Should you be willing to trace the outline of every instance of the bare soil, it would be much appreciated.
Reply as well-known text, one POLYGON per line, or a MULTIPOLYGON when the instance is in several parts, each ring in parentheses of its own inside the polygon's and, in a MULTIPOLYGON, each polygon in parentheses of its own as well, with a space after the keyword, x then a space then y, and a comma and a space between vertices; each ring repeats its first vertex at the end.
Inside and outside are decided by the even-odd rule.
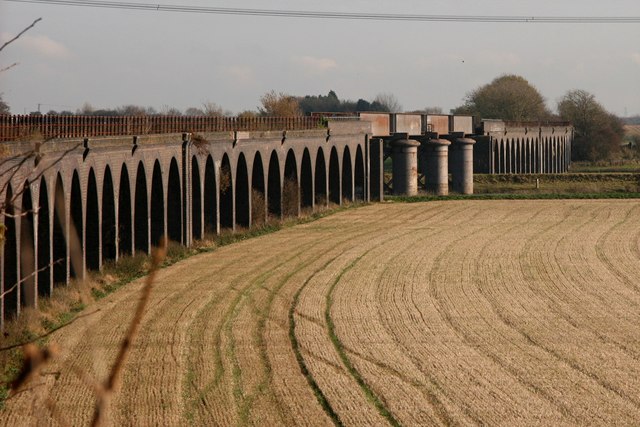
MULTIPOLYGON (((196 256, 160 271, 141 329, 125 368, 122 387, 111 407, 110 422, 115 425, 522 425, 639 425, 640 421, 640 205, 637 200, 477 201, 378 204, 348 211, 196 256)), ((56 425, 45 402, 53 401, 58 415, 73 425, 87 425, 91 420, 96 395, 78 371, 101 382, 107 374, 132 315, 142 284, 140 280, 85 308, 89 314, 53 336, 64 353, 25 391, 8 400, 6 409, 0 413, 0 425, 56 425)))

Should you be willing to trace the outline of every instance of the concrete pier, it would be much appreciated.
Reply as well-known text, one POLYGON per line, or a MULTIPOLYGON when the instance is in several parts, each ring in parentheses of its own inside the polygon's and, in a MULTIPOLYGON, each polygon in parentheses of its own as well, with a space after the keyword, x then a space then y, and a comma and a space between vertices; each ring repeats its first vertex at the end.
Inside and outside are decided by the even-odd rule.
POLYGON ((404 139, 392 141, 391 145, 393 150, 393 191, 394 195, 416 195, 418 191, 417 149, 420 145, 419 141, 404 139))
POLYGON ((464 194, 473 194, 473 146, 476 140, 468 138, 459 138, 454 141, 450 148, 452 159, 452 186, 454 191, 464 194))
POLYGON ((448 149, 451 141, 443 139, 430 139, 424 146, 424 164, 426 191, 433 192, 439 195, 448 195, 448 149))

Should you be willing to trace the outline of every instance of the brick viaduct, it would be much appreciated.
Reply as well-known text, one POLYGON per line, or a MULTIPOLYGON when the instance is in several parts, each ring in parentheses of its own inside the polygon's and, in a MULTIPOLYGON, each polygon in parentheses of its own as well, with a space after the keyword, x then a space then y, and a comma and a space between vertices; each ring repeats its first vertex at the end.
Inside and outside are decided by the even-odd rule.
POLYGON ((186 245, 208 233, 218 233, 263 222, 268 217, 299 214, 303 210, 355 200, 369 200, 372 194, 380 198, 381 188, 371 188, 369 177, 370 124, 362 122, 329 122, 328 128, 296 131, 220 132, 59 140, 39 146, 35 153, 33 142, 3 142, 0 169, 0 184, 7 210, 4 220, 6 241, 2 249, 1 321, 17 316, 24 307, 38 307, 38 297, 51 295, 54 287, 85 276, 87 271, 100 269, 104 262, 139 251, 147 253, 163 236, 186 245), (25 162, 24 153, 33 153, 25 162))
POLYGON ((34 131, 23 123, 33 121, 42 135, 52 132, 57 138, 49 143, 25 142, 3 142, 0 148, 0 202, 4 207, 5 244, 1 248, 0 283, 0 328, 25 307, 37 307, 39 297, 50 295, 54 288, 102 267, 105 262, 138 252, 148 253, 164 236, 186 246, 208 234, 249 227, 266 221, 349 201, 382 200, 385 186, 384 160, 391 155, 391 146, 403 137, 422 140, 418 165, 407 163, 409 151, 393 161, 406 168, 406 184, 417 185, 418 171, 425 175, 425 187, 429 190, 429 170, 439 172, 433 183, 446 195, 450 171, 455 185, 458 174, 465 173, 472 185, 474 173, 552 173, 568 171, 573 130, 566 122, 547 125, 483 121, 482 130, 475 132, 472 116, 362 113, 358 118, 329 119, 327 127, 320 127, 318 119, 275 119, 271 124, 260 118, 244 124, 232 117, 201 122, 203 118, 55 118, 5 117, 10 125, 0 125, 2 140, 15 141, 22 130, 34 131), (433 144, 448 145, 447 138, 454 142, 469 135, 476 144, 468 160, 456 155, 447 159, 445 151, 458 152, 456 147, 433 152, 433 144), (227 131, 255 124, 273 129, 307 129, 281 131, 267 130, 227 131), (90 134, 139 135, 74 138, 78 130, 90 129, 90 134), (439 158, 429 167, 429 153, 439 158), (195 131, 175 133, 184 126, 195 131), (473 163, 466 173, 463 164, 473 163))

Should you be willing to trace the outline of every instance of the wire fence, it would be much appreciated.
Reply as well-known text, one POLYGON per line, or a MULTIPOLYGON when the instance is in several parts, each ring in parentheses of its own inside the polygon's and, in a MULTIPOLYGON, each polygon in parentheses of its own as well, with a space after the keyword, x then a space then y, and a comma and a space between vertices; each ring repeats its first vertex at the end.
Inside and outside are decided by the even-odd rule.
POLYGON ((199 116, 84 116, 36 115, 0 115, 0 141, 18 141, 39 138, 49 139, 56 138, 81 138, 103 136, 134 135, 180 133, 243 131, 273 131, 317 129, 325 126, 325 122, 317 117, 300 116, 296 117, 221 117, 199 116))

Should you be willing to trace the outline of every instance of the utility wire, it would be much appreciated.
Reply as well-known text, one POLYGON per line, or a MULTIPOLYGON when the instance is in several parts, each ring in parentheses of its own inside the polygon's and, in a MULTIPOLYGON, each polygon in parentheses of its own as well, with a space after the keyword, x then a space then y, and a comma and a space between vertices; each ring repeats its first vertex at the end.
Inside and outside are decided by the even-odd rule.
POLYGON ((537 23, 560 24, 611 24, 640 23, 640 16, 611 16, 607 17, 567 16, 493 16, 471 15, 428 15, 346 12, 315 11, 230 8, 181 5, 170 5, 113 1, 89 0, 3 0, 18 3, 31 3, 53 5, 149 11, 162 12, 172 12, 202 14, 233 15, 248 16, 298 18, 357 20, 388 21, 428 22, 491 23, 537 23))

